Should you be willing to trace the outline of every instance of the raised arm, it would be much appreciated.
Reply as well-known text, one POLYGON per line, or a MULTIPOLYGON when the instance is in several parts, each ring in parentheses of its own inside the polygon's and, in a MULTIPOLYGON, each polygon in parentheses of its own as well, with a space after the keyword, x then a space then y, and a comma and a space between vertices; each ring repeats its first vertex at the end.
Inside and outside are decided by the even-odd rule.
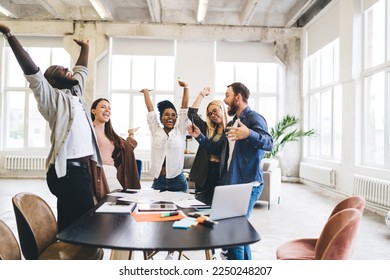
POLYGON ((182 87, 183 87, 183 94, 182 99, 181 108, 184 109, 188 108, 189 98, 189 93, 188 84, 185 82, 181 80, 178 80, 179 85, 182 87))
POLYGON ((77 62, 76 60, 76 65, 84 66, 87 67, 88 65, 89 46, 89 40, 86 41, 82 40, 78 40, 74 39, 74 40, 81 48, 79 56, 77 62))
POLYGON ((148 112, 154 111, 153 104, 150 97, 149 90, 149 89, 144 88, 146 89, 143 89, 139 92, 142 92, 144 95, 145 104, 147 108, 148 112))
POLYGON ((29 75, 37 73, 39 70, 39 68, 34 62, 31 58, 29 54, 27 53, 18 40, 14 35, 12 35, 9 27, 3 24, 0 24, 0 32, 3 33, 9 44, 24 74, 29 75))
POLYGON ((194 102, 188 110, 187 114, 190 121, 198 126, 201 132, 205 134, 207 133, 207 125, 206 121, 202 120, 198 113, 199 106, 204 97, 210 95, 211 91, 210 87, 204 87, 200 92, 198 96, 194 102))
POLYGON ((199 94, 191 106, 191 108, 199 108, 199 106, 204 97, 210 95, 211 91, 211 88, 209 87, 204 87, 200 92, 199 94))

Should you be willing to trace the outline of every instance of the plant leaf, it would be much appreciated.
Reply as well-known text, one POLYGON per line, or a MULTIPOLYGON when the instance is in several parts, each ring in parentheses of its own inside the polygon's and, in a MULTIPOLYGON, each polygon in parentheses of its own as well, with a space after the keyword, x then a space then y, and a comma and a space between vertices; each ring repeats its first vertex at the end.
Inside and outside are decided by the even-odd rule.
POLYGON ((297 128, 293 128, 300 123, 300 119, 294 116, 287 114, 281 120, 277 122, 275 126, 270 129, 270 133, 273 139, 274 143, 272 151, 265 154, 265 157, 271 157, 276 158, 281 150, 282 150, 285 144, 291 142, 297 142, 305 137, 312 137, 316 135, 316 132, 313 128, 307 131, 297 130, 297 128))

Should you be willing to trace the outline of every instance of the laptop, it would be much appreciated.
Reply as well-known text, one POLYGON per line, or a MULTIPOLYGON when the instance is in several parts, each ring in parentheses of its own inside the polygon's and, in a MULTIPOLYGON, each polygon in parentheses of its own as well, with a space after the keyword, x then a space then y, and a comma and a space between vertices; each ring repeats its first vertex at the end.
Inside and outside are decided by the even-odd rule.
POLYGON ((214 220, 218 220, 240 216, 245 216, 247 212, 249 204, 251 194, 253 186, 253 183, 244 183, 246 184, 223 185, 215 187, 214 194, 211 206, 210 212, 210 219, 214 220))

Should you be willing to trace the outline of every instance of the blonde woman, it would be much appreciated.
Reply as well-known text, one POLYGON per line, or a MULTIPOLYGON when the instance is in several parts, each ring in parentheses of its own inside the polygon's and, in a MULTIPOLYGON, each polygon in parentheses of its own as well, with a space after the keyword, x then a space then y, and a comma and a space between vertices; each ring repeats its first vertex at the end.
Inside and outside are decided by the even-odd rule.
MULTIPOLYGON (((205 203, 210 205, 213 197, 215 187, 218 183, 220 176, 219 167, 220 169, 220 156, 209 153, 201 147, 199 147, 194 160, 189 176, 191 180, 195 182, 196 194, 197 199, 205 203)), ((199 106, 204 97, 209 95, 211 91, 210 87, 205 87, 200 93, 188 111, 188 117, 201 131, 205 135, 212 141, 217 142, 224 134, 226 125, 228 121, 228 116, 223 102, 219 100, 214 100, 209 103, 206 109, 206 121, 202 120, 198 113, 199 106)))

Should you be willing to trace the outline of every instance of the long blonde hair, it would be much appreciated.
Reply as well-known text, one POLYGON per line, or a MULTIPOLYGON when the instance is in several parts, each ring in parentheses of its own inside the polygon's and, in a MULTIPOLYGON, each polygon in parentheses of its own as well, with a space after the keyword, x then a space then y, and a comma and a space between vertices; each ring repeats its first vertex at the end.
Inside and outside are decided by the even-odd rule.
POLYGON ((218 129, 218 124, 214 122, 207 116, 208 108, 212 105, 218 106, 221 109, 222 113, 222 122, 223 128, 224 130, 226 126, 228 121, 228 117, 225 105, 221 100, 213 100, 207 105, 206 112, 207 133, 207 137, 210 138, 213 136, 215 130, 218 129))

